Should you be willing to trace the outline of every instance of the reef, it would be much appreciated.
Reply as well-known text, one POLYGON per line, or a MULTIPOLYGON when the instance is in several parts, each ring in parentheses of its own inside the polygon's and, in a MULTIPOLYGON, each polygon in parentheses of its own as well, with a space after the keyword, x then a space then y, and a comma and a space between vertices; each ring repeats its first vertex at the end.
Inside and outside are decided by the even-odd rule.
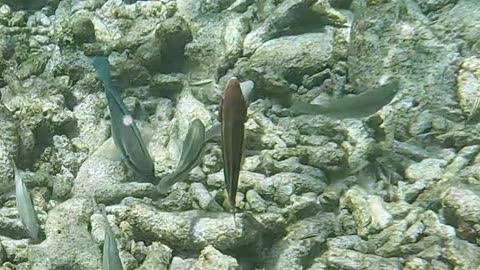
POLYGON ((480 133, 478 112, 480 97, 480 0, 193 0, 126 1, 118 0, 0 0, 0 270, 101 269, 106 222, 113 230, 124 270, 195 269, 255 269, 282 270, 311 269, 476 269, 480 267, 480 133), (183 141, 193 120, 198 118, 208 130, 218 122, 219 104, 227 81, 232 77, 255 83, 245 121, 245 153, 236 196, 236 218, 229 212, 220 142, 209 142, 199 165, 164 194, 159 194, 155 184, 143 181, 126 167, 111 137, 111 118, 104 90, 90 59, 95 56, 109 56, 112 79, 143 136, 159 180, 175 171, 183 141), (361 94, 394 80, 400 86, 392 101, 368 118, 334 119, 322 114, 292 115, 290 105, 295 101, 320 104, 346 96, 361 94), (12 159, 18 167, 34 203, 42 233, 40 241, 31 240, 20 219, 15 200, 15 170, 12 159), (106 220, 99 205, 105 205, 106 220))

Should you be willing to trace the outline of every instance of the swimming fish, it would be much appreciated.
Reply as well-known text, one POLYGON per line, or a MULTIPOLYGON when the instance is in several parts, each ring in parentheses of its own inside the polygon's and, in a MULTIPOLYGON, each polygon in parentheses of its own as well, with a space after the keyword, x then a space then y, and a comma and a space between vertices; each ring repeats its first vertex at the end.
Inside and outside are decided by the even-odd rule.
POLYGON ((40 229, 39 222, 34 206, 32 199, 20 174, 15 165, 13 161, 12 162, 15 173, 15 188, 17 209, 22 223, 29 236, 34 240, 38 240, 39 233, 40 229))
MULTIPOLYGON (((215 142, 220 139, 221 135, 221 123, 214 123, 211 128, 206 131, 205 140, 207 142, 215 142)), ((247 105, 248 107, 249 100, 251 100, 252 93, 253 91, 254 85, 253 81, 249 80, 240 83, 240 86, 242 94, 247 105)))
POLYGON ((182 181, 189 175, 190 171, 194 169, 200 162, 204 151, 206 142, 205 137, 205 127, 199 119, 195 119, 190 125, 189 129, 185 138, 183 144, 181 155, 178 163, 176 168, 174 172, 167 175, 161 179, 157 187, 158 192, 162 194, 167 192, 171 186, 177 182, 182 181))
POLYGON ((221 144, 224 166, 224 175, 228 198, 234 216, 235 218, 235 206, 239 175, 241 167, 241 163, 244 147, 244 124, 247 119, 246 113, 247 111, 247 104, 242 93, 239 80, 235 77, 232 77, 227 83, 223 98, 221 101, 219 111, 219 119, 221 123, 221 144))
POLYGON ((154 183, 158 183, 158 179, 154 175, 154 163, 146 147, 139 130, 131 114, 126 107, 117 90, 112 84, 110 76, 110 65, 107 57, 102 57, 98 56, 93 58, 93 65, 97 72, 99 79, 102 81, 107 99, 111 117, 111 133, 116 147, 121 151, 122 159, 132 171, 136 173, 142 180, 154 183))
POLYGON ((102 260, 103 270, 124 270, 119 256, 119 252, 116 241, 115 235, 109 224, 109 222, 106 216, 104 208, 102 211, 105 221, 105 231, 103 249, 103 255, 102 260))
POLYGON ((294 100, 290 108, 290 110, 293 115, 302 114, 320 114, 337 119, 352 118, 361 118, 369 116, 377 112, 384 106, 391 102, 400 87, 398 81, 392 81, 376 89, 367 91, 355 96, 348 96, 333 100, 323 105, 319 105, 311 104, 296 100, 294 100))

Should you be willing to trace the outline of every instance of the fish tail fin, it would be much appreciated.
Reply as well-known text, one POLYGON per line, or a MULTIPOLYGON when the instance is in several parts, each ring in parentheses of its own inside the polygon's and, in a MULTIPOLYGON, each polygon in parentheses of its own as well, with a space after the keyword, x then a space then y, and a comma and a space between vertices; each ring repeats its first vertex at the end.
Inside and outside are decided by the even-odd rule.
POLYGON ((107 56, 96 56, 95 58, 94 56, 92 63, 94 67, 97 72, 99 79, 105 84, 109 83, 110 81, 110 64, 107 56))
POLYGON ((157 192, 162 195, 167 193, 170 189, 176 182, 175 179, 176 181, 175 173, 171 173, 162 178, 159 182, 157 186, 157 192))

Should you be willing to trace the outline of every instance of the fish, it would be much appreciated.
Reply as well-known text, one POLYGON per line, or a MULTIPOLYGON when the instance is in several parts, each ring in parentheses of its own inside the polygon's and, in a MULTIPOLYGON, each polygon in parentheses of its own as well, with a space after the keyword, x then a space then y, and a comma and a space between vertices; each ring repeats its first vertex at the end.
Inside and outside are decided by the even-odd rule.
POLYGON ((110 71, 110 65, 106 56, 98 56, 93 59, 92 63, 99 77, 103 84, 111 117, 111 131, 114 142, 116 146, 121 152, 121 158, 133 172, 141 178, 141 180, 153 183, 158 183, 159 179, 155 176, 154 167, 154 163, 146 147, 136 123, 120 96, 119 92, 114 86, 111 80, 110 71))
POLYGON ((102 211, 105 221, 105 226, 104 224, 105 229, 103 249, 103 253, 102 262, 103 270, 124 270, 119 256, 119 252, 114 232, 110 226, 104 208, 102 211))
POLYGON ((182 150, 180 158, 176 168, 174 172, 169 174, 162 178, 157 186, 157 189, 160 194, 164 194, 169 190, 171 186, 177 182, 182 181, 186 178, 189 174, 200 162, 204 152, 206 142, 205 137, 205 127, 200 119, 195 119, 190 125, 189 129, 185 138, 183 142, 182 150))
POLYGON ((395 96, 399 88, 399 81, 392 81, 373 90, 370 90, 354 96, 348 96, 341 98, 332 100, 323 105, 317 105, 295 100, 292 103, 290 110, 292 115, 304 114, 311 115, 321 114, 335 119, 356 118, 362 118, 367 117, 377 112, 384 106, 390 103, 395 96))
POLYGON ((23 226, 31 238, 36 241, 39 240, 39 234, 40 230, 39 221, 35 210, 33 201, 21 176, 13 161, 12 162, 15 173, 15 189, 17 210, 18 212, 23 226))
POLYGON ((235 208, 236 196, 240 171, 244 148, 244 141, 245 123, 247 119, 247 103, 242 93, 239 80, 235 77, 231 77, 227 83, 222 100, 221 99, 219 110, 219 118, 221 125, 221 143, 224 172, 224 177, 227 193, 229 203, 235 219, 235 208))
POLYGON ((206 132, 205 137, 205 141, 208 142, 214 142, 220 139, 221 137, 221 124, 219 123, 215 123, 217 124, 213 124, 206 132))

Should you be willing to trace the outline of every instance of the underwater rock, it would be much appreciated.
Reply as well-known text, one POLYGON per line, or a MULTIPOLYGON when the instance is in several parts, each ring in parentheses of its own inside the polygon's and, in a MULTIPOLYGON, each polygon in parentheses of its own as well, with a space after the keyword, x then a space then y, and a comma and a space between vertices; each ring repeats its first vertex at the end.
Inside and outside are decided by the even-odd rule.
POLYGON ((249 246, 252 250, 258 242, 260 235, 258 228, 259 223, 243 215, 237 215, 237 225, 236 227, 232 215, 228 213, 220 213, 201 211, 196 210, 181 212, 167 212, 161 211, 136 199, 129 198, 123 200, 121 209, 118 209, 118 218, 122 221, 128 222, 132 227, 135 239, 143 239, 153 241, 160 241, 173 248, 187 248, 190 250, 200 250, 210 244, 220 251, 229 250, 234 250, 242 246, 249 246))
POLYGON ((273 39, 262 44, 249 59, 247 65, 241 70, 241 74, 254 81, 256 88, 262 91, 259 95, 264 95, 275 96, 285 98, 286 95, 292 92, 289 88, 290 83, 301 82, 302 74, 313 74, 318 72, 333 64, 336 58, 333 53, 334 43, 334 30, 330 28, 326 28, 324 32, 318 33, 310 33, 293 36, 286 36, 273 39), (290 49, 295 46, 295 50, 290 49))
POLYGON ((341 127, 346 136, 346 140, 341 143, 341 146, 344 150, 347 156, 347 160, 349 169, 353 172, 360 172, 366 166, 371 162, 372 158, 378 156, 378 145, 377 141, 373 138, 371 136, 367 130, 364 123, 360 121, 350 120, 344 120, 341 127))
MULTIPOLYGON (((398 78, 401 88, 396 98, 411 96, 415 102, 391 104, 391 110, 396 115, 403 115, 394 119, 384 119, 384 126, 391 130, 386 133, 392 133, 395 125, 395 139, 405 141, 411 137, 408 133, 408 122, 424 110, 413 110, 414 104, 428 104, 429 108, 443 107, 447 104, 455 104, 455 93, 450 85, 455 85, 456 61, 458 54, 455 41, 445 43, 434 29, 420 23, 431 20, 421 13, 417 3, 409 2, 386 2, 371 6, 363 5, 359 2, 355 2, 352 6, 354 17, 347 64, 348 66, 349 81, 355 89, 360 89, 366 86, 372 87, 391 78, 398 78), (412 46, 412 42, 419 42, 424 51, 416 51, 413 58, 411 52, 415 50, 412 46), (433 81, 426 78, 435 78, 433 81), (391 11, 396 9, 398 13, 391 11), (387 27, 390 31, 384 31, 387 27), (419 35, 425 37, 420 39, 419 35)), ((382 115, 387 118, 391 113, 382 115)))
POLYGON ((329 249, 334 248, 343 249, 347 249, 356 251, 367 254, 371 252, 372 246, 369 242, 364 240, 357 235, 344 235, 342 236, 338 236, 334 238, 331 238, 327 239, 327 248, 329 249))
POLYGON ((444 168, 447 164, 446 160, 436 159, 425 159, 420 162, 412 164, 405 169, 405 175, 408 181, 412 183, 423 180, 429 182, 436 179, 438 180, 442 175, 444 168))
POLYGON ((79 151, 73 146, 72 141, 68 139, 66 135, 53 135, 53 145, 46 148, 43 154, 41 155, 42 163, 36 163, 39 172, 53 176, 50 181, 53 188, 53 192, 52 196, 57 199, 60 198, 64 198, 70 194, 74 179, 74 175, 76 175, 81 165, 87 158, 87 154, 79 151))
POLYGON ((32 76, 37 76, 43 73, 50 57, 49 53, 45 51, 46 52, 38 53, 30 53, 31 57, 29 58, 25 61, 21 63, 19 69, 16 74, 17 75, 19 79, 23 80, 32 76))
MULTIPOLYGON (((233 66, 241 55, 242 41, 249 28, 250 15, 247 13, 240 14, 231 12, 224 12, 221 17, 214 15, 215 19, 201 16, 197 16, 189 17, 195 14, 189 13, 182 17, 189 23, 191 29, 195 29, 196 33, 192 41, 185 46, 185 65, 189 67, 190 72, 192 75, 189 80, 192 85, 199 85, 198 81, 209 80, 217 80, 227 72, 227 70, 233 66)), ((214 99, 216 96, 215 89, 200 87, 194 87, 193 91, 195 96, 206 102, 208 101, 217 103, 219 99, 214 99), (208 93, 201 93, 201 91, 208 91, 208 93)), ((188 9, 199 8, 201 4, 193 3, 187 3, 190 1, 185 1, 178 4, 179 13, 183 15, 188 9)), ((220 90, 225 85, 221 83, 220 90)))
POLYGON ((191 269, 194 264, 195 264, 196 260, 197 259, 188 258, 190 259, 183 259, 179 257, 173 257, 172 261, 171 262, 169 270, 180 270, 191 269))
POLYGON ((195 204, 197 204, 200 209, 214 211, 221 211, 223 210, 219 204, 214 200, 214 198, 205 187, 202 183, 192 183, 190 187, 190 193, 192 194, 192 198, 195 204))
POLYGON ((104 120, 102 116, 105 108, 105 96, 98 93, 93 94, 88 94, 82 101, 82 102, 73 108, 74 115, 77 122, 78 134, 72 141, 75 146, 81 149, 86 149, 89 153, 93 153, 108 137, 110 129, 107 120, 104 120))
POLYGON ((183 211, 192 209, 193 197, 193 193, 188 190, 189 188, 188 184, 184 183, 177 183, 172 191, 168 195, 167 197, 160 200, 155 204, 161 209, 167 211, 183 211))
MULTIPOLYGON (((181 72, 184 68, 184 53, 186 44, 192 40, 191 33, 188 25, 183 18, 176 16, 164 20, 155 31, 155 36, 157 45, 161 51, 157 51, 157 54, 149 59, 145 57, 141 57, 146 61, 142 61, 149 69, 151 71, 159 71, 163 73, 181 72), (158 61, 154 61, 158 58, 158 61)), ((143 45, 136 50, 138 51, 143 45)))
POLYGON ((266 269, 286 269, 299 270, 303 269, 303 261, 307 258, 309 254, 316 245, 320 245, 325 242, 328 237, 335 231, 335 227, 336 219, 332 213, 323 213, 315 217, 311 217, 294 223, 286 228, 287 236, 275 243, 270 250, 265 263, 266 269))
POLYGON ((459 1, 457 0, 419 0, 418 3, 418 4, 424 13, 427 13, 438 10, 451 4, 455 4, 459 1))
MULTIPOLYGON (((432 12, 438 19, 433 29, 442 36, 450 36, 450 42, 460 44, 464 43, 465 56, 467 57, 471 55, 478 55, 480 42, 477 40, 480 33, 480 27, 477 22, 480 20, 480 14, 476 10, 478 7, 478 2, 467 0, 428 0, 426 4, 432 4, 436 6, 434 8, 440 7, 436 12, 432 12), (452 30, 459 35, 449 35, 452 30), (463 20, 459 20, 458 18, 464 18, 463 20)), ((423 0, 418 4, 425 4, 425 0, 423 0)))
POLYGON ((411 124, 410 122, 409 129, 409 133, 410 135, 415 137, 428 132, 432 128, 434 119, 435 118, 430 111, 426 110, 426 111, 421 112, 411 124))
POLYGON ((458 71, 457 82, 457 95, 459 100, 459 104, 462 108, 462 110, 469 118, 473 114, 478 112, 474 112, 474 106, 476 99, 480 98, 480 58, 474 57, 471 57, 464 59, 460 65, 460 70, 458 71))
POLYGON ((322 193, 326 186, 326 184, 318 179, 307 175, 303 175, 294 173, 283 172, 274 175, 270 177, 269 181, 271 181, 275 190, 274 194, 274 201, 280 204, 285 204, 290 200, 290 196, 294 194, 300 194, 308 192, 312 192, 316 194, 322 193))
POLYGON ((89 194, 95 199, 97 203, 111 203, 118 202, 124 198, 129 196, 136 197, 151 197, 154 193, 156 191, 155 186, 150 183, 131 182, 127 182, 127 175, 120 160, 116 161, 96 156, 92 156, 83 163, 74 181, 72 192, 73 197, 80 196, 85 196, 85 194, 89 194))
POLYGON ((341 166, 343 161, 345 157, 345 152, 337 143, 333 142, 327 142, 321 146, 305 146, 297 147, 297 149, 301 149, 305 151, 305 155, 302 155, 306 157, 306 165, 318 168, 327 172, 335 172, 341 170, 341 166))
POLYGON ((152 95, 157 96, 166 97, 173 96, 179 94, 183 90, 185 77, 182 73, 174 73, 170 74, 156 74, 152 76, 152 80, 150 84, 150 91, 152 95))
POLYGON ((59 77, 43 79, 39 77, 32 77, 22 82, 9 78, 9 90, 17 94, 6 99, 4 103, 10 110, 15 112, 16 119, 18 119, 18 124, 21 128, 22 148, 27 148, 22 150, 22 162, 26 164, 33 163, 34 159, 38 158, 46 147, 51 146, 53 133, 60 134, 64 134, 68 136, 74 134, 75 120, 73 112, 66 107, 65 97, 63 93, 67 92, 69 80, 68 76, 59 76, 59 77), (29 152, 23 156, 25 150, 29 152), (34 149, 28 149, 31 145, 34 149))
POLYGON ((2 246, 2 252, 5 259, 6 260, 15 263, 24 262, 28 260, 28 244, 30 240, 28 239, 11 239, 7 237, 4 237, 0 236, 0 242, 2 246))
POLYGON ((236 259, 230 256, 223 254, 212 246, 208 245, 202 250, 198 259, 192 266, 191 270, 211 270, 218 269, 233 270, 240 269, 238 263, 236 259))
POLYGON ((14 183, 14 169, 12 165, 11 153, 8 152, 3 143, 0 143, 0 184, 2 188, 0 190, 0 205, 4 204, 3 203, 3 195, 13 192, 14 183))
POLYGON ((456 239, 450 239, 452 240, 446 243, 446 255, 449 261, 453 263, 454 267, 461 269, 474 269, 480 266, 480 259, 478 255, 480 251, 480 247, 476 244, 468 243, 467 241, 456 239))
POLYGON ((445 208, 452 212, 457 222, 463 222, 471 224, 480 224, 480 212, 478 211, 480 208, 480 196, 472 191, 464 188, 455 187, 451 187, 446 190, 442 196, 442 204, 445 208))
POLYGON ((172 258, 172 251, 169 247, 162 244, 158 242, 153 242, 148 248, 147 255, 142 265, 136 269, 141 270, 147 270, 168 269, 169 264, 172 258))
MULTIPOLYGON (((419 210, 415 211, 411 211, 404 219, 394 221, 391 225, 387 227, 380 232, 376 234, 372 234, 369 242, 376 247, 375 254, 384 257, 391 257, 400 255, 402 241, 403 242, 405 239, 406 233, 410 225, 414 223, 419 216, 419 210)), ((407 235, 408 238, 415 238, 411 235, 407 235)), ((425 239, 421 239, 420 242, 421 242, 425 239)))
POLYGON ((125 52, 121 54, 119 53, 112 52, 108 58, 111 65, 111 77, 114 82, 123 88, 128 87, 133 87, 147 85, 151 82, 151 75, 147 68, 140 63, 136 58, 132 58, 128 56, 125 52))
POLYGON ((0 240, 0 264, 3 264, 5 262, 6 258, 6 254, 2 244, 0 240))
POLYGON ((87 16, 88 14, 81 15, 81 13, 76 13, 71 17, 70 25, 74 40, 77 44, 90 43, 95 42, 95 32, 94 25, 89 17, 87 16))
POLYGON ((245 196, 246 202, 245 210, 249 210, 255 213, 259 213, 266 212, 268 204, 268 202, 261 197, 255 190, 248 190, 245 196))
POLYGON ((329 248, 319 259, 327 268, 330 267, 336 269, 346 269, 350 270, 361 269, 381 269, 398 270, 402 269, 402 264, 400 258, 383 258, 383 257, 371 254, 364 254, 359 252, 346 249, 334 248, 329 248))
MULTIPOLYGON (((247 171, 241 171, 239 178, 239 185, 238 190, 243 192, 251 188, 265 180, 265 176, 261 174, 247 171)), ((209 187, 215 187, 219 188, 224 187, 224 176, 222 171, 214 173, 208 174, 206 182, 209 187)))
POLYGON ((436 182, 435 185, 428 185, 427 189, 422 192, 415 201, 415 205, 427 207, 440 203, 444 193, 452 184, 458 181, 458 177, 464 170, 468 168, 468 164, 473 160, 480 150, 480 146, 476 145, 471 145, 462 148, 451 161, 446 167, 444 172, 440 181, 436 182))
POLYGON ((35 246, 29 246, 28 260, 32 263, 32 269, 49 269, 70 267, 75 265, 82 269, 101 269, 101 252, 97 245, 94 241, 89 231, 89 223, 94 207, 92 199, 87 197, 77 197, 68 200, 60 204, 49 212, 45 226, 46 240, 40 244, 35 246))
POLYGON ((119 1, 108 1, 96 10, 96 16, 90 16, 95 27, 96 40, 108 45, 106 46, 118 52, 123 52, 127 50, 133 51, 148 40, 151 39, 151 35, 160 24, 175 13, 176 7, 175 2, 151 1, 141 1, 132 5, 126 5, 119 1))
POLYGON ((373 232, 377 232, 384 229, 392 223, 393 219, 391 214, 384 208, 382 199, 375 195, 369 195, 364 191, 359 188, 351 188, 345 195, 345 204, 351 211, 357 225, 357 233, 361 236, 366 236, 373 232))
POLYGON ((261 26, 248 34, 245 39, 243 45, 245 54, 250 54, 252 53, 265 42, 280 35, 289 26, 303 16, 304 16, 309 6, 313 4, 316 0, 287 0, 277 6, 274 10, 270 11, 272 13, 264 12, 269 15, 261 25, 261 26))

